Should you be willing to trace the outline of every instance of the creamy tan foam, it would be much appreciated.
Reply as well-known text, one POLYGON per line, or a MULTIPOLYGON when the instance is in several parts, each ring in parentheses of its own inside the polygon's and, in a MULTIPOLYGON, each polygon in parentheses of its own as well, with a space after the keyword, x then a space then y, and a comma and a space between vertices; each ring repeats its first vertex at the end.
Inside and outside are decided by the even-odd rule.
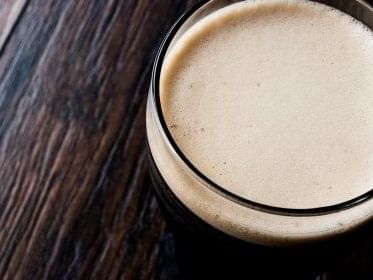
POLYGON ((161 83, 162 106, 167 123, 180 148, 196 167, 218 184, 233 192, 251 200, 275 206, 295 208, 310 208, 336 204, 358 196, 370 190, 373 182, 373 33, 364 26, 346 15, 318 4, 282 1, 278 2, 239 3, 220 10, 199 23, 183 36, 169 54, 163 68, 161 83))
MULTIPOLYGON (((303 1, 270 1, 245 1, 223 8, 201 20, 191 28, 173 45, 164 62, 160 83, 161 105, 166 122, 177 144, 191 162, 212 180, 228 190, 245 198, 269 205, 290 208, 309 208, 332 205, 354 198, 370 190, 373 182, 373 32, 351 17, 324 5, 303 1)), ((333 214, 309 217, 291 217, 265 213, 242 206, 218 195, 192 174, 170 149, 160 128, 150 95, 147 114, 147 126, 148 138, 153 157, 162 175, 177 197, 195 213, 213 226, 239 238, 265 244, 286 244, 331 236, 346 231, 373 217, 373 201, 333 214)))

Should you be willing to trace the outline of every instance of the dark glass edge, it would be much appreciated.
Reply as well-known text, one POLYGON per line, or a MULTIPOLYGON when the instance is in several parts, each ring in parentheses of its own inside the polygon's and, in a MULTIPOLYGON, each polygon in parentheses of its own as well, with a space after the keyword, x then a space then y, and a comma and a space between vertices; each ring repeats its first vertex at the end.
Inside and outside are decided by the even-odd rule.
MULTIPOLYGON (((355 207, 373 198, 373 189, 353 199, 340 203, 328 206, 312 208, 306 208, 302 209, 298 208, 285 208, 273 206, 253 201, 239 196, 227 190, 216 183, 205 175, 188 159, 177 145, 168 128, 165 120, 163 114, 160 101, 159 84, 160 76, 163 62, 169 46, 179 29, 188 19, 192 15, 205 4, 209 2, 209 0, 202 0, 190 9, 179 18, 166 35, 160 46, 156 56, 152 73, 151 83, 152 85, 152 97, 155 104, 155 111, 161 125, 161 127, 166 136, 169 143, 180 159, 186 164, 189 169, 209 185, 208 188, 222 196, 240 205, 256 210, 272 214, 287 216, 315 216, 326 215, 338 212, 355 207)), ((353 2, 361 8, 370 10, 368 6, 358 1, 353 2)), ((320 1, 310 0, 317 2, 336 8, 336 7, 330 5, 328 0, 326 3, 320 1)))

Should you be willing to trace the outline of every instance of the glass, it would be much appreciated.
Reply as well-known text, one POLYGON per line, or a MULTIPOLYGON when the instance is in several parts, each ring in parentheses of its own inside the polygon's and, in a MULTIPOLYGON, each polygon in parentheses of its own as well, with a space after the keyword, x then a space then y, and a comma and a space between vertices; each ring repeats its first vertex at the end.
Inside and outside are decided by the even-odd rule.
MULTIPOLYGON (((351 233, 355 234, 352 240, 358 235, 366 233, 373 215, 373 189, 360 196, 345 202, 320 208, 304 209, 281 208, 252 201, 239 196, 229 191, 215 183, 190 162, 174 140, 166 124, 162 113, 159 89, 159 81, 163 61, 168 51, 173 45, 190 27, 201 19, 221 8, 239 1, 235 0, 214 0, 210 1, 202 1, 187 12, 179 19, 167 34, 160 48, 155 61, 147 107, 147 133, 154 185, 155 189, 167 216, 178 232, 186 229, 188 233, 200 237, 204 236, 204 243, 211 236, 217 236, 218 246, 223 238, 232 247, 236 246, 255 252, 254 256, 266 249, 280 248, 280 255, 291 251, 291 255, 298 256, 299 248, 314 247, 315 251, 319 251, 319 247, 330 249, 329 245, 343 237, 350 239, 351 233), (201 208, 202 200, 211 202, 208 208, 201 208), (185 195, 186 187, 191 192, 185 195), (250 244, 250 248, 245 247, 250 244)), ((373 30, 373 9, 365 2, 357 0, 345 1, 339 0, 322 0, 316 1, 336 8, 352 16, 362 22, 373 30)), ((338 246, 332 245, 335 254, 343 247, 338 242, 338 246)), ((315 255, 313 251, 309 256, 315 261, 315 255)), ((329 258, 329 254, 325 254, 325 258, 329 258)), ((274 255, 271 249, 270 254, 274 255)))

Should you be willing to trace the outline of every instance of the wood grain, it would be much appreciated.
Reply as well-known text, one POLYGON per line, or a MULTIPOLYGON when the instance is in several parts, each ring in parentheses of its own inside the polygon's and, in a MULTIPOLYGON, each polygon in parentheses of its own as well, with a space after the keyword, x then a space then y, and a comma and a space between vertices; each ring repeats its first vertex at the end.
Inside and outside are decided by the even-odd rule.
POLYGON ((172 269, 163 264, 169 261, 164 251, 170 251, 166 242, 169 237, 150 187, 145 150, 144 109, 152 63, 156 48, 169 26, 194 1, 148 0, 137 1, 97 0, 31 0, 8 41, 0 59, 0 279, 169 279, 172 269))
POLYGON ((1 0, 0 3, 0 50, 1 50, 5 43, 8 37, 16 23, 27 3, 27 0, 1 0))

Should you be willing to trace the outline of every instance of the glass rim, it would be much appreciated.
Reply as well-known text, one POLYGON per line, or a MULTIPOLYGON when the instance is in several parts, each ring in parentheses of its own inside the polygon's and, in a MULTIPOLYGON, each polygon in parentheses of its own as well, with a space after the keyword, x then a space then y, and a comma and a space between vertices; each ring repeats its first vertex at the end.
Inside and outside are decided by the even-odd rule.
MULTIPOLYGON (((190 161, 179 147, 171 133, 166 123, 163 113, 160 98, 160 90, 159 88, 162 66, 169 47, 175 36, 184 23, 196 12, 212 0, 201 0, 182 15, 170 29, 167 33, 162 42, 157 53, 152 71, 151 82, 151 96, 153 100, 153 107, 161 128, 171 149, 187 167, 194 174, 203 181, 205 186, 222 196, 242 206, 263 212, 285 216, 320 216, 334 213, 349 209, 362 204, 373 198, 373 188, 365 193, 349 200, 335 204, 326 206, 310 208, 290 208, 280 207, 254 201, 243 197, 230 191, 216 183, 201 171, 190 161)), ((373 9, 367 4, 359 0, 350 0, 368 11, 373 12, 373 9)), ((350 14, 334 6, 327 3, 323 0, 307 0, 317 2, 331 6, 347 14, 350 14)), ((365 25, 373 31, 373 27, 365 25)), ((351 15, 358 20, 356 16, 351 15)))

